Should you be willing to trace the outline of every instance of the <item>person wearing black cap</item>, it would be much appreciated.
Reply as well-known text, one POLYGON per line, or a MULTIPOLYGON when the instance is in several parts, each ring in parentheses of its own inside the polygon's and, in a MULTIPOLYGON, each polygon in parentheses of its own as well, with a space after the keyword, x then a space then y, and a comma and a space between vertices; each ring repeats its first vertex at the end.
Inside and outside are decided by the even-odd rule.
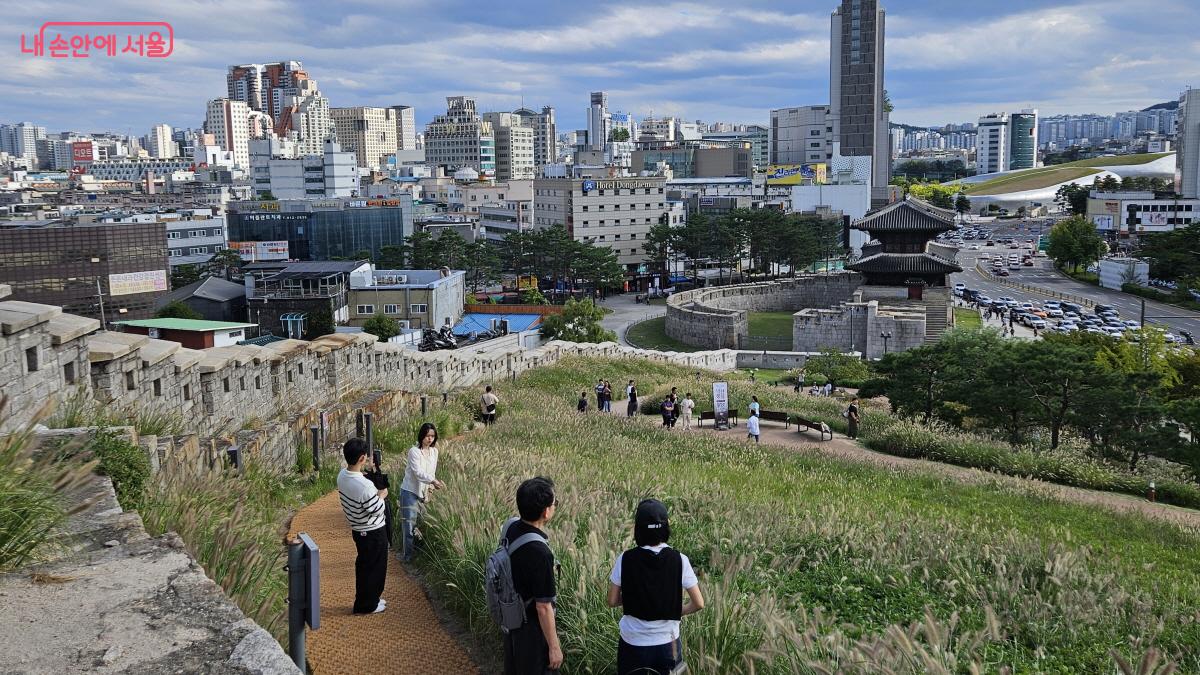
POLYGON ((704 600, 688 557, 667 545, 670 529, 666 506, 657 500, 647 499, 639 503, 635 516, 634 540, 637 546, 619 555, 611 573, 607 600, 609 607, 623 607, 618 648, 618 675, 667 675, 683 660, 680 636, 680 617, 703 610, 704 600), (688 596, 687 602, 682 601, 684 590, 688 596))

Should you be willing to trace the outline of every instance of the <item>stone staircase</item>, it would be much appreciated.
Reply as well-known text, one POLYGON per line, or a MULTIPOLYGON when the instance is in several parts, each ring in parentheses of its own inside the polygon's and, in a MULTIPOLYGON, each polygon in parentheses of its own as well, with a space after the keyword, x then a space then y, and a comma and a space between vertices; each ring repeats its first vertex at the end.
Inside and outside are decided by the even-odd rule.
POLYGON ((944 301, 940 298, 923 302, 926 312, 926 328, 924 341, 926 345, 937 342, 948 328, 947 316, 947 312, 944 301))

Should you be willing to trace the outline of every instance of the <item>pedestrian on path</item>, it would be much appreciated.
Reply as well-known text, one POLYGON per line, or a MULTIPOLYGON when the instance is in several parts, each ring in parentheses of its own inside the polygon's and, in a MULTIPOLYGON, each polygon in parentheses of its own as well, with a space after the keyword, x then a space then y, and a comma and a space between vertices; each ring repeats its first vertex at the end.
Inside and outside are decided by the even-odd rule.
POLYGON ((520 519, 513 522, 505 529, 504 538, 513 543, 524 535, 535 534, 536 538, 510 553, 512 586, 526 604, 526 621, 521 627, 504 634, 504 675, 545 675, 549 672, 556 673, 563 663, 563 655, 556 629, 555 612, 556 589, 555 562, 544 528, 553 516, 557 505, 553 481, 542 476, 525 480, 517 489, 516 502, 520 519))
POLYGON ((482 416, 485 426, 495 423, 497 406, 499 401, 498 396, 494 393, 491 385, 486 385, 484 394, 480 399, 482 416))
POLYGON ((695 406, 695 403, 689 391, 680 403, 680 412, 683 422, 683 429, 688 431, 691 427, 691 422, 692 412, 695 406))
POLYGON ((635 381, 630 379, 626 389, 627 399, 627 417, 631 418, 636 414, 638 405, 637 396, 637 391, 635 381))
POLYGON ((431 489, 436 490, 444 488, 444 483, 436 478, 436 472, 439 452, 436 446, 438 437, 435 425, 426 422, 419 429, 416 439, 416 444, 409 449, 404 477, 401 487, 400 500, 402 522, 403 548, 398 554, 403 562, 411 562, 415 553, 414 540, 414 531, 422 514, 424 504, 427 500, 431 489))
POLYGON ((675 411, 675 403, 669 395, 662 403, 660 407, 662 418, 662 426, 665 428, 671 428, 673 425, 673 419, 675 411))
POLYGON ((606 412, 611 413, 612 392, 612 386, 608 380, 604 380, 603 387, 603 411, 606 412))
POLYGON ((603 400, 604 388, 604 380, 599 378, 595 387, 595 393, 597 404, 597 410, 603 410, 604 404, 603 400))
POLYGON ((747 419, 747 438, 753 438, 755 443, 759 443, 760 439, 760 424, 757 411, 751 410, 750 416, 747 419))
POLYGON ((752 396, 752 401, 749 406, 750 413, 753 415, 757 415, 761 410, 761 406, 757 397, 758 396, 752 396))
POLYGON ((610 575, 607 603, 610 607, 622 607, 617 670, 618 675, 667 675, 683 661, 680 634, 680 620, 684 616, 696 613, 704 608, 704 600, 695 573, 687 556, 669 546, 670 529, 667 509, 659 500, 647 499, 639 503, 635 514, 634 537, 636 546, 618 556, 610 575), (685 602, 682 597, 685 591, 689 599, 685 602))
POLYGON ((386 579, 388 543, 385 528, 385 502, 388 492, 386 486, 379 488, 362 474, 371 453, 365 439, 351 438, 343 446, 343 455, 347 466, 339 472, 337 482, 341 506, 351 529, 357 552, 355 563, 355 598, 352 611, 355 615, 383 612, 387 602, 381 598, 386 579))
POLYGON ((857 439, 858 429, 860 418, 858 398, 854 397, 849 405, 845 414, 848 421, 848 436, 852 439, 857 439))
POLYGON ((582 391, 577 406, 577 411, 580 413, 586 413, 588 402, 587 395, 587 391, 582 391))

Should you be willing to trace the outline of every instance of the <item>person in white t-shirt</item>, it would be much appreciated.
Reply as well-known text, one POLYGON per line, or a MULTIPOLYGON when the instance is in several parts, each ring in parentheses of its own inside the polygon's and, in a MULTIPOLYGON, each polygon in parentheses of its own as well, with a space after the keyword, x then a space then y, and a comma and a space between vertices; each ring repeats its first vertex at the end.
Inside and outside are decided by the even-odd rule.
POLYGON ((679 412, 683 422, 683 429, 686 430, 690 429, 690 424, 693 410, 695 406, 695 402, 690 393, 687 393, 679 405, 679 412))
POLYGON ((704 609, 704 601, 695 573, 687 556, 668 546, 670 531, 667 509, 659 500, 647 499, 638 504, 635 516, 634 538, 637 546, 618 555, 611 574, 607 602, 610 607, 623 607, 623 615, 619 622, 620 638, 618 649, 618 675, 666 675, 683 660, 680 636, 680 618, 704 609), (688 597, 686 601, 682 600, 685 591, 688 597))
POLYGON ((759 442, 760 432, 760 423, 757 411, 752 411, 750 416, 747 420, 747 438, 753 438, 756 444, 759 442))

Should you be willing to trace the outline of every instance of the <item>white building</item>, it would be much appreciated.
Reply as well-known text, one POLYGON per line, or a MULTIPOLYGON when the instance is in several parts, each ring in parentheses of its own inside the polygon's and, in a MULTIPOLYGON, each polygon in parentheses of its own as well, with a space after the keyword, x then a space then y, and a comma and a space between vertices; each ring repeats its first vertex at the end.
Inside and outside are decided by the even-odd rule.
POLYGON ((483 177, 494 177, 496 170, 495 139, 491 123, 481 118, 477 112, 475 99, 467 96, 447 97, 447 113, 437 116, 427 125, 425 133, 425 145, 426 163, 432 166, 443 166, 451 171, 465 167, 473 168, 483 177))
POLYGON ((303 78, 283 96, 283 105, 275 124, 275 132, 296 141, 299 153, 315 155, 323 153, 325 141, 336 138, 333 121, 329 109, 328 100, 320 93, 315 80, 303 78))
POLYGON ((991 113, 980 118, 978 123, 977 142, 977 173, 982 174, 994 173, 1008 170, 1009 148, 1009 115, 1005 113, 991 113))
POLYGON ((212 134, 215 146, 232 154, 234 165, 243 169, 249 169, 250 110, 245 102, 228 99, 215 99, 208 102, 204 127, 206 134, 212 134))
POLYGON ((177 147, 173 137, 172 128, 166 124, 160 124, 151 128, 150 132, 147 138, 149 147, 147 149, 152 157, 159 158, 172 158, 177 156, 177 147))
POLYGON ((553 107, 544 106, 540 113, 534 111, 527 108, 520 108, 512 113, 522 119, 522 125, 534 129, 534 161, 535 169, 553 163, 557 160, 556 141, 555 112, 553 107))
POLYGON ((587 112, 587 122, 588 144, 590 149, 596 151, 602 151, 609 137, 611 122, 607 107, 607 92, 590 92, 590 105, 587 112))
POLYGON ((415 120, 415 112, 413 106, 401 105, 395 105, 390 108, 395 112, 396 129, 397 151, 412 151, 418 148, 415 120))
POLYGON ((506 200, 501 203, 486 204, 479 207, 480 226, 481 234, 488 242, 500 242, 508 235, 515 232, 531 230, 532 223, 533 200, 506 200))
POLYGON ((832 157, 833 128, 829 115, 829 106, 823 105, 807 106, 772 110, 771 115, 768 158, 769 164, 796 164, 828 162, 832 157))
POLYGON ((29 160, 31 167, 36 168, 38 164, 37 141, 46 138, 45 128, 26 122, 21 122, 14 125, 0 125, 0 151, 15 157, 21 157, 29 160))
POLYGON ((455 212, 478 213, 484 205, 504 203, 510 201, 533 202, 533 181, 530 179, 501 182, 477 182, 461 184, 457 183, 448 186, 445 193, 445 200, 448 210, 455 212))
POLYGON ((192 160, 188 158, 172 158, 168 159, 148 158, 130 159, 126 158, 95 161, 88 165, 87 173, 99 180, 137 181, 143 179, 149 172, 160 178, 178 171, 190 171, 192 166, 192 160))
POLYGON ((370 107, 362 106, 346 108, 333 108, 329 111, 338 143, 344 150, 356 153, 358 167, 378 169, 384 166, 385 158, 396 154, 399 148, 397 133, 401 126, 397 119, 397 112, 395 108, 370 107))
POLYGON ((495 141, 496 163, 496 179, 503 181, 533 179, 535 171, 534 149, 535 145, 535 132, 533 128, 524 125, 524 119, 515 113, 503 112, 490 112, 483 115, 483 119, 491 124, 495 141))
MULTIPOLYGON (((871 208, 871 186, 863 182, 854 184, 828 185, 800 185, 792 187, 791 211, 796 213, 816 211, 826 209, 838 211, 855 219, 863 217, 871 208)), ((867 243, 869 237, 867 232, 851 229, 849 247, 861 251, 862 246, 867 243)))
POLYGON ((299 199, 330 199, 356 196, 359 189, 358 169, 355 153, 342 151, 335 141, 326 141, 322 154, 293 157, 287 139, 257 139, 252 142, 252 178, 255 195, 269 192, 278 200, 299 199))
POLYGON ((1186 198, 1200 198, 1200 89, 1188 89, 1181 94, 1177 111, 1176 166, 1175 180, 1177 193, 1186 198))
POLYGON ((675 118, 671 117, 658 118, 648 117, 640 121, 638 125, 638 131, 636 140, 652 140, 671 141, 675 140, 676 136, 675 118))

